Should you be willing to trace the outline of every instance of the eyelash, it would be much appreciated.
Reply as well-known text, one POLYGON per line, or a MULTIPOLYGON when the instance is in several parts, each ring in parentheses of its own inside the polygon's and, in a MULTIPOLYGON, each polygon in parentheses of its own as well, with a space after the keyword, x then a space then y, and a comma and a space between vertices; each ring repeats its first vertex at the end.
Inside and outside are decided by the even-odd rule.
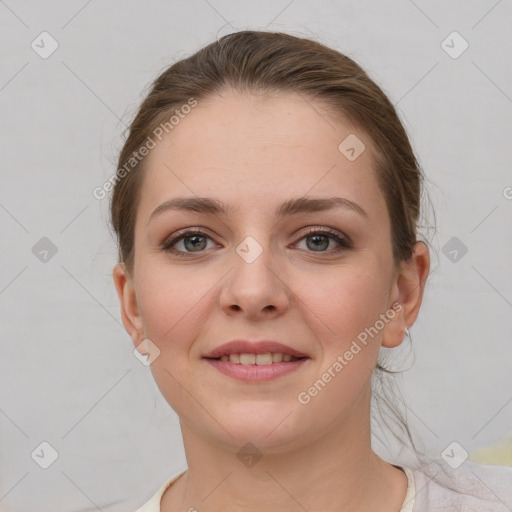
MULTIPOLYGON (((303 239, 315 235, 321 235, 326 236, 330 239, 337 242, 341 245, 334 249, 327 251, 308 251, 306 252, 331 253, 338 253, 351 248, 351 244, 346 237, 341 237, 337 232, 327 228, 318 228, 314 227, 309 229, 306 233, 301 236, 297 243, 303 239)), ((178 233, 175 237, 165 240, 161 245, 161 250, 174 254, 181 257, 187 257, 194 254, 194 252, 178 251, 172 247, 174 245, 183 239, 193 236, 198 236, 212 239, 207 234, 201 231, 193 229, 189 229, 178 233)), ((198 255, 200 253, 206 251, 198 251, 198 255)))

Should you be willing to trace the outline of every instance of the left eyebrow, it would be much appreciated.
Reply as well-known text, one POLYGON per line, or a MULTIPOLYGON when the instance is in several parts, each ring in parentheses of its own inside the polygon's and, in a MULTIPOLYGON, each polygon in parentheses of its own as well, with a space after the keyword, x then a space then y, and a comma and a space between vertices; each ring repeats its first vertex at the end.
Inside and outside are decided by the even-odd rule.
MULTIPOLYGON (((343 208, 351 210, 357 213, 369 221, 369 216, 365 210, 358 204, 348 199, 340 197, 318 198, 302 197, 287 200, 278 207, 276 211, 276 218, 281 219, 287 216, 307 212, 318 212, 331 210, 335 208, 343 208)), ((166 201, 159 205, 152 213, 148 221, 148 225, 152 218, 168 210, 184 210, 198 213, 232 215, 236 208, 216 199, 200 197, 178 197, 166 201)))
POLYGON ((339 197, 317 198, 302 197, 285 201, 278 209, 276 213, 277 217, 280 219, 286 216, 306 212, 316 212, 327 211, 336 208, 343 208, 351 210, 357 213, 369 221, 369 216, 365 210, 358 204, 346 198, 339 197))

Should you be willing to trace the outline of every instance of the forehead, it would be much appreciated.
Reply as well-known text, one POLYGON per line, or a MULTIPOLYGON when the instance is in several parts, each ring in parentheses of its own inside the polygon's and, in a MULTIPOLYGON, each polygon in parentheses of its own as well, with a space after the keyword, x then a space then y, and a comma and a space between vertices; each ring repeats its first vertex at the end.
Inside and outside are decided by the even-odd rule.
POLYGON ((154 208, 171 197, 186 196, 213 196, 233 204, 257 208, 272 201, 281 202, 290 197, 313 196, 317 197, 340 195, 360 204, 373 217, 378 218, 386 215, 386 206, 375 176, 372 140, 363 131, 339 116, 332 115, 326 106, 295 93, 246 94, 228 90, 198 103, 151 151, 146 158, 144 179, 139 212, 141 218, 148 218, 154 208), (353 160, 354 152, 346 153, 347 145, 353 147, 358 154, 364 146, 366 148, 353 160))

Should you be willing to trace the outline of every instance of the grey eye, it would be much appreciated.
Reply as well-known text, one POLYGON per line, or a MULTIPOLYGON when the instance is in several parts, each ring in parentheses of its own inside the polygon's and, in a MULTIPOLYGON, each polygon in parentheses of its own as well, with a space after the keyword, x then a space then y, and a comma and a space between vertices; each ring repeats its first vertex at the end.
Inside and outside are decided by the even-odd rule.
POLYGON ((331 239, 324 235, 310 235, 304 238, 307 240, 306 244, 309 249, 314 250, 322 250, 328 248, 330 243, 331 239))
POLYGON ((184 243, 185 248, 191 252, 199 251, 205 248, 207 244, 206 239, 207 237, 197 235, 188 236, 183 238, 182 240, 184 243))

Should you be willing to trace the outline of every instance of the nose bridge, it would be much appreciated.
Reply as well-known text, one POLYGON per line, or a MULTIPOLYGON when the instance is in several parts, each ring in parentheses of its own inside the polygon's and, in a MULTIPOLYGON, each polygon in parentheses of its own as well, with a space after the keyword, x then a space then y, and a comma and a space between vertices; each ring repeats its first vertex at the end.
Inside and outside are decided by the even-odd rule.
POLYGON ((235 253, 233 257, 233 267, 222 293, 221 306, 230 310, 244 310, 248 315, 256 316, 265 311, 285 310, 288 300, 287 289, 276 267, 276 260, 273 256, 270 247, 270 240, 264 235, 254 235, 246 236, 235 248, 235 253))
MULTIPOLYGON (((263 242, 264 246, 260 244, 257 239, 252 236, 246 236, 242 241, 236 248, 235 251, 238 255, 246 264, 250 265, 254 263, 257 259, 269 260, 268 256, 270 252, 269 246, 271 245, 267 241, 263 242), (265 257, 261 258, 261 257, 265 251, 265 257)), ((257 235, 260 240, 261 240, 261 235, 257 235)))
POLYGON ((235 249, 236 256, 234 259, 234 272, 232 277, 239 281, 238 285, 251 289, 260 293, 272 285, 275 270, 273 268, 276 262, 271 253, 270 244, 270 239, 261 240, 263 235, 257 235, 262 244, 253 236, 247 236, 242 241, 235 249))

